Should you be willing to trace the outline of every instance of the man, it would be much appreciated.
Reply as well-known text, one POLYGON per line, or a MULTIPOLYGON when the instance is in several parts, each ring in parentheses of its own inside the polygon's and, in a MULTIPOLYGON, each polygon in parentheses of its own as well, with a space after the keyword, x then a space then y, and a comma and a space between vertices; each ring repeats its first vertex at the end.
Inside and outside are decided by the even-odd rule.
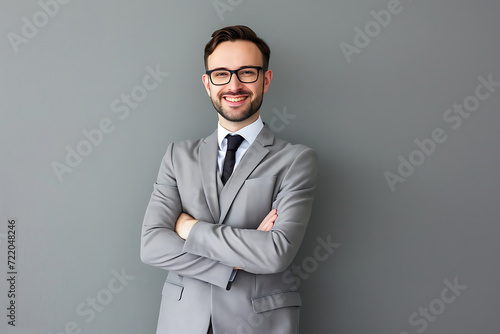
POLYGON ((301 299, 292 279, 282 274, 289 267, 301 244, 310 215, 316 179, 316 153, 303 145, 293 145, 275 137, 270 129, 262 122, 259 111, 264 95, 268 90, 273 74, 268 68, 270 49, 250 28, 243 26, 232 26, 215 31, 205 48, 205 66, 207 71, 201 78, 219 118, 218 128, 211 136, 197 140, 169 144, 143 221, 141 245, 142 262, 170 271, 163 287, 157 334, 232 334, 237 333, 298 334, 301 299))

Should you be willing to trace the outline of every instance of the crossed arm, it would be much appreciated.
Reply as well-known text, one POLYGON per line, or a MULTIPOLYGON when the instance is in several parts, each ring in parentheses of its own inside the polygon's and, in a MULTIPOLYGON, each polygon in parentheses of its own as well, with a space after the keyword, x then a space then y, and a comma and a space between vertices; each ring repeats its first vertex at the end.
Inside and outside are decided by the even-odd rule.
MULTIPOLYGON (((182 212, 177 219, 175 227, 175 231, 181 238, 185 240, 187 239, 192 228, 198 221, 188 214, 183 212, 182 212)), ((268 214, 262 221, 257 229, 259 231, 270 231, 273 226, 276 219, 278 217, 276 209, 272 209, 268 214)), ((234 267, 234 269, 242 269, 238 267, 234 267)))
POLYGON ((141 260, 146 264, 204 281, 225 288, 234 268, 240 268, 254 274, 270 274, 284 271, 293 259, 303 238, 310 214, 316 180, 317 157, 314 151, 306 149, 298 153, 285 173, 278 193, 271 206, 277 211, 271 211, 261 223, 257 230, 236 228, 225 224, 216 224, 196 219, 183 212, 183 207, 179 194, 173 160, 174 152, 173 145, 170 145, 163 160, 145 216, 142 229, 141 246, 141 260))

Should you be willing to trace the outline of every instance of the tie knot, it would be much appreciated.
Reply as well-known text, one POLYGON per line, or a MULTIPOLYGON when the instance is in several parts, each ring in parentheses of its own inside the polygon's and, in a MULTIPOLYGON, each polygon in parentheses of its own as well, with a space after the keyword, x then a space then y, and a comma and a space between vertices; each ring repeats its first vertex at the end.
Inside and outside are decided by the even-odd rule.
POLYGON ((226 137, 228 142, 227 143, 227 150, 236 151, 239 147, 243 141, 244 139, 242 136, 238 135, 229 135, 229 133, 226 137))

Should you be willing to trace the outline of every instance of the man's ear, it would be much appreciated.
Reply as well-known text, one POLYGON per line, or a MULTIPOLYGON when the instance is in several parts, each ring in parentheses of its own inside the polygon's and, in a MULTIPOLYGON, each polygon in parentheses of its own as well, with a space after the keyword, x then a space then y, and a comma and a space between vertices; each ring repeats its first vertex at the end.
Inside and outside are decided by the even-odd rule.
POLYGON ((209 97, 210 95, 210 80, 208 75, 207 74, 203 74, 202 76, 202 80, 208 95, 209 97))
POLYGON ((265 93, 268 91, 269 87, 270 84, 273 76, 273 72, 271 70, 267 70, 264 74, 263 92, 265 93))

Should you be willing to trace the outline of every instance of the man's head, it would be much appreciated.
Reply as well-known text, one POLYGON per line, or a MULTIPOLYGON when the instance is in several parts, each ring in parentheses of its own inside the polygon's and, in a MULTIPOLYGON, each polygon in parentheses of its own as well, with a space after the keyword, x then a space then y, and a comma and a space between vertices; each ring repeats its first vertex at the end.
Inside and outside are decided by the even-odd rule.
POLYGON ((204 57, 205 67, 208 73, 203 75, 203 82, 215 108, 218 112, 221 125, 230 130, 235 131, 255 121, 259 115, 259 110, 262 103, 263 94, 267 92, 272 76, 272 71, 267 70, 270 54, 270 50, 266 43, 261 39, 249 28, 245 26, 231 26, 215 31, 212 35, 212 39, 206 44, 204 57))

